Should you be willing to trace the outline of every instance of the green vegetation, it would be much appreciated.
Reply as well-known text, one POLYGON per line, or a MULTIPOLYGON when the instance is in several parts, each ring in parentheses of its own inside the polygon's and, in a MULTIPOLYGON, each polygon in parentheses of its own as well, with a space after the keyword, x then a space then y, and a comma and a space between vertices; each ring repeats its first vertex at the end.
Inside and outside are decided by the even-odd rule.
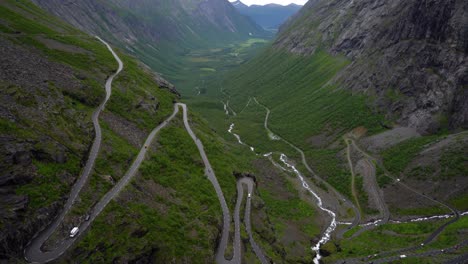
MULTIPOLYGON (((41 10, 29 1, 23 0, 16 1, 6 0, 0 6, 1 25, 0 27, 2 43, 21 50, 35 58, 39 57, 42 64, 54 66, 49 71, 50 76, 56 75, 63 80, 71 79, 73 83, 60 83, 48 75, 33 81, 47 83, 47 85, 28 84, 29 80, 17 83, 0 83, 1 89, 5 98, 11 98, 15 101, 5 105, 6 112, 14 116, 10 120, 0 119, 0 134, 14 137, 9 143, 14 144, 21 143, 34 159, 32 165, 24 166, 27 174, 31 178, 30 182, 14 185, 16 194, 28 196, 27 208, 10 219, 2 218, 0 223, 11 226, 13 221, 19 221, 27 226, 37 226, 33 219, 46 219, 44 214, 52 205, 59 209, 68 196, 72 185, 79 176, 94 136, 91 115, 104 98, 105 91, 104 84, 107 77, 117 69, 117 63, 105 45, 93 37, 87 35, 41 10), (53 72, 57 68, 63 68, 63 71, 53 72), (65 161, 55 156, 63 156, 65 161), (40 105, 41 111, 37 110, 40 105)), ((172 112, 175 95, 157 86, 153 74, 143 68, 135 59, 116 51, 125 64, 124 71, 114 80, 112 95, 105 109, 125 125, 130 124, 129 129, 135 126, 148 133, 172 112)), ((73 209, 71 216, 84 215, 98 199, 113 186, 104 175, 111 175, 116 179, 120 178, 136 154, 136 148, 132 146, 122 137, 113 132, 100 118, 103 132, 103 144, 93 173, 80 195, 80 200, 73 209)), ((150 222, 152 219, 142 217, 142 221, 150 222)), ((105 235, 118 237, 116 232, 105 235)), ((101 255, 97 252, 94 259, 100 259, 101 255)), ((127 211, 115 211, 127 216, 127 211)), ((75 221, 76 217, 65 221, 75 221)), ((141 213, 144 209, 137 208, 141 213)), ((28 66, 28 60, 24 64, 28 66)))
POLYGON ((445 207, 438 206, 434 206, 432 207, 427 207, 407 208, 391 208, 391 211, 398 215, 421 216, 428 216, 441 215, 450 213, 450 211, 445 207))
POLYGON ((161 131, 158 142, 159 147, 141 167, 141 178, 135 179, 120 197, 118 203, 112 203, 97 220, 83 241, 79 243, 79 248, 84 249, 88 252, 93 251, 96 247, 101 249, 89 258, 84 255, 79 258, 86 263, 91 263, 123 257, 136 256, 158 248, 155 259, 162 262, 175 258, 182 260, 195 258, 201 262, 210 260, 214 253, 215 244, 214 236, 217 231, 215 223, 221 221, 221 212, 217 198, 211 184, 204 175, 202 164, 195 145, 178 120, 176 126, 171 126, 161 131), (139 201, 124 198, 129 197, 139 197, 139 201), (115 219, 112 225, 105 224, 110 219, 115 219), (102 243, 107 244, 103 249, 98 246, 102 243))
POLYGON ((208 93, 203 95, 209 96, 211 100, 218 100, 215 97, 219 95, 219 79, 226 73, 239 66, 254 55, 257 51, 266 45, 267 39, 247 39, 243 41, 239 40, 228 44, 219 45, 213 48, 213 44, 206 47, 196 48, 188 50, 186 56, 174 56, 171 60, 178 62, 178 70, 171 69, 164 75, 175 84, 186 100, 187 102, 196 101, 200 99, 206 100, 208 98, 199 98, 197 89, 204 90, 208 93))
POLYGON ((29 205, 31 209, 37 209, 49 206, 53 203, 58 201, 70 191, 70 186, 66 179, 78 175, 80 168, 80 164, 78 159, 72 156, 67 162, 62 164, 42 161, 34 161, 34 165, 37 167, 37 171, 40 176, 35 178, 31 183, 22 186, 16 189, 16 194, 27 195, 29 199, 29 205))
POLYGON ((350 229, 344 233, 344 238, 348 239, 349 238, 350 238, 356 233, 363 228, 359 226, 359 225, 357 226, 356 226, 351 229, 350 229))
POLYGON ((385 94, 386 98, 390 100, 391 102, 395 102, 402 101, 404 98, 404 96, 399 90, 395 89, 388 89, 385 94))
MULTIPOLYGON (((363 257, 384 252, 403 248, 419 244, 425 240, 427 236, 437 229, 445 220, 440 221, 396 224, 387 224, 379 226, 372 230, 364 232, 358 236, 353 238, 334 242, 340 250, 331 251, 329 257, 325 258, 325 261, 334 261, 340 259, 358 257, 363 257)), ((327 247, 328 250, 333 249, 333 247, 327 247)), ((350 237, 349 233, 346 237, 350 237)))
MULTIPOLYGON (((182 260, 190 259, 199 263, 210 262, 214 253, 215 239, 221 219, 221 211, 218 200, 211 184, 204 174, 204 167, 197 149, 194 143, 183 126, 180 117, 168 127, 162 130, 156 142, 156 151, 145 161, 140 169, 141 177, 134 179, 121 195, 118 203, 112 203, 98 219, 83 241, 79 243, 79 248, 89 252, 96 248, 100 249, 90 257, 84 255, 75 256, 87 263, 93 263, 105 260, 130 257, 128 252, 133 252, 130 256, 142 254, 153 248, 159 248, 154 259, 164 262, 176 258, 182 260), (111 226, 106 224, 109 219, 117 219, 111 226), (139 197, 136 201, 127 197, 139 197), (100 247, 103 243, 107 247, 100 247)), ((213 136, 205 124, 196 122, 193 125, 197 134, 204 144, 214 169, 222 186, 226 199, 230 202, 235 196, 235 179, 231 172, 243 169, 235 164, 240 164, 239 159, 226 153, 226 145, 213 136)))
POLYGON ((454 177, 464 177, 468 176, 468 150, 462 146, 455 146, 454 148, 444 152, 440 160, 441 171, 440 176, 440 180, 445 180, 450 179, 454 177))
POLYGON ((349 171, 341 165, 341 161, 338 157, 338 150, 334 149, 314 149, 306 152, 306 156, 309 162, 317 172, 319 175, 324 176, 327 181, 338 191, 343 194, 349 198, 352 198, 351 189, 351 175, 349 171))
POLYGON ((120 179, 128 168, 133 160, 136 156, 138 152, 137 148, 131 145, 123 138, 119 136, 109 128, 105 122, 101 122, 101 126, 103 131, 103 148, 97 161, 95 170, 101 174, 107 175, 111 175, 116 180, 120 179))
POLYGON ((384 151, 382 154, 385 166, 391 173, 396 174, 401 173, 417 154, 429 144, 433 142, 441 136, 435 135, 433 136, 429 136, 417 138, 410 139, 403 142, 395 146, 384 151))
POLYGON ((468 217, 464 216, 466 217, 461 217, 458 221, 448 226, 437 238, 434 242, 430 244, 430 247, 435 248, 444 248, 455 245, 455 244, 460 242, 466 239, 466 233, 468 230, 468 217))
POLYGON ((459 210, 466 211, 468 211, 468 194, 465 193, 460 196, 449 201, 450 204, 459 210))
POLYGON ((260 153, 274 151, 280 151, 285 153, 291 158, 297 158, 298 153, 284 142, 271 140, 264 128, 265 109, 257 104, 252 100, 247 107, 248 98, 256 97, 262 103, 266 104, 272 110, 269 125, 273 132, 285 138, 305 150, 307 158, 320 175, 324 177, 341 192, 350 197, 350 180, 349 173, 341 166, 341 162, 337 156, 338 150, 314 148, 306 143, 313 135, 325 135, 329 145, 337 140, 346 132, 358 126, 365 126, 372 133, 382 130, 379 123, 384 117, 373 112, 365 102, 367 98, 363 95, 351 95, 348 91, 341 90, 327 84, 337 72, 348 64, 347 60, 342 57, 334 57, 321 50, 311 57, 301 57, 269 49, 244 65, 238 70, 227 76, 221 84, 213 81, 207 84, 209 88, 207 96, 200 98, 190 98, 189 103, 206 118, 210 120, 210 124, 225 138, 236 142, 235 138, 226 132, 231 123, 235 124, 234 132, 240 135, 243 142, 254 147, 256 151, 260 153), (222 111, 222 104, 207 98, 223 96, 225 103, 228 99, 238 116, 227 118, 222 111), (217 92, 221 88, 224 92, 217 92))
POLYGON ((100 121, 103 137, 101 150, 95 164, 94 172, 90 177, 89 181, 80 193, 80 200, 75 203, 70 214, 80 216, 85 215, 88 211, 92 209, 91 206, 99 201, 113 186, 113 184, 122 178, 129 167, 135 158, 138 152, 137 148, 129 144, 128 141, 111 130, 106 122, 100 121))
POLYGON ((173 112, 173 101, 177 97, 173 94, 169 93, 167 90, 161 89, 155 84, 153 75, 140 67, 137 61, 126 56, 119 55, 124 63, 125 67, 121 74, 117 77, 113 91, 107 107, 108 111, 118 115, 128 120, 133 120, 139 127, 144 129, 149 132, 173 112))
POLYGON ((298 220, 302 219, 306 217, 312 217, 314 214, 314 212, 308 204, 304 201, 298 197, 294 198, 295 199, 281 200, 276 198, 271 194, 267 191, 263 189, 259 189, 260 195, 262 199, 268 206, 269 215, 272 217, 279 217, 287 219, 298 220))
POLYGON ((379 165, 374 162, 376 169, 376 177, 379 188, 383 188, 388 185, 394 182, 394 180, 386 175, 384 170, 379 165))
POLYGON ((414 168, 406 175, 410 178, 413 178, 419 180, 425 180, 430 179, 432 175, 436 172, 436 169, 434 167, 428 166, 419 166, 414 168))
MULTIPOLYGON (((264 208, 255 208, 255 201, 254 203, 252 219, 254 224, 260 219, 254 220, 259 216, 267 214, 266 225, 253 225, 254 234, 258 234, 262 237, 256 240, 269 258, 276 262, 281 262, 294 263, 300 260, 308 261, 312 261, 313 255, 309 243, 310 239, 319 237, 321 231, 317 219, 317 214, 315 208, 307 201, 302 198, 303 195, 310 195, 303 193, 303 189, 298 191, 299 185, 296 186, 295 179, 286 174, 275 174, 276 179, 271 180, 263 175, 257 179, 259 197, 263 200, 264 208), (257 210, 265 211, 257 215, 257 210), (270 242, 275 240, 275 244, 270 242), (287 251, 286 255, 282 252, 287 251)), ((268 166, 272 166, 267 160, 268 166)))
POLYGON ((343 57, 334 57, 323 51, 317 51, 313 56, 303 57, 269 49, 243 66, 224 80, 223 85, 225 89, 232 97, 231 102, 235 109, 242 109, 249 97, 257 96, 258 101, 267 105, 272 111, 270 126, 274 132, 292 141, 296 145, 303 146, 311 136, 323 133, 333 135, 336 140, 344 132, 358 126, 366 126, 372 133, 380 130, 379 121, 383 119, 379 114, 373 113, 366 102, 366 97, 362 95, 353 95, 327 83, 349 62, 343 57))

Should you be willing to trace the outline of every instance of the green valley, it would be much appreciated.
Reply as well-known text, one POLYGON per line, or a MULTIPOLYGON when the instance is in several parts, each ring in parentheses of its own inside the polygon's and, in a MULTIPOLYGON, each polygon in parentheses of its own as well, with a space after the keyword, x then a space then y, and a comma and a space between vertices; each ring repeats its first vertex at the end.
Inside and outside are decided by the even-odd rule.
POLYGON ((464 263, 467 259, 468 124, 467 73, 466 1, 400 0, 311 0, 287 20, 266 14, 268 21, 284 20, 276 35, 239 11, 248 5, 224 0, 87 0, 70 2, 58 0, 0 0, 0 236, 0 263, 335 263, 464 263))

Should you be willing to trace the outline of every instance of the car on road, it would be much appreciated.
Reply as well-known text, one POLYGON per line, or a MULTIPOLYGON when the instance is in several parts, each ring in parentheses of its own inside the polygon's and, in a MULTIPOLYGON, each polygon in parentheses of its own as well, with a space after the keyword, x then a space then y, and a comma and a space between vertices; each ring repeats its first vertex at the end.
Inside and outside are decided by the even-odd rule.
POLYGON ((73 227, 71 231, 70 232, 70 238, 74 238, 78 233, 79 232, 79 228, 77 227, 73 227))
POLYGON ((251 198, 251 193, 248 193, 248 198, 251 198))
POLYGON ((400 255, 400 258, 406 258, 408 256, 404 255, 400 255))
POLYGON ((85 221, 89 221, 90 217, 89 213, 88 215, 85 216, 85 221))

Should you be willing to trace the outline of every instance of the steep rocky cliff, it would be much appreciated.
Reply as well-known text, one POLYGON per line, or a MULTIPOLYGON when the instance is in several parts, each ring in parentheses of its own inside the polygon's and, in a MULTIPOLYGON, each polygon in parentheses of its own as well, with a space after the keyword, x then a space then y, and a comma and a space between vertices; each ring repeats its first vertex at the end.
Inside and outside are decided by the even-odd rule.
POLYGON ((375 98, 378 107, 386 111, 387 118, 396 119, 400 124, 416 128, 421 132, 434 132, 443 127, 448 127, 452 129, 468 127, 468 39, 468 2, 463 0, 449 0, 445 1, 431 0, 334 0, 330 1, 312 0, 307 3, 297 16, 284 26, 274 45, 275 49, 284 49, 296 54, 311 55, 323 49, 334 55, 343 54, 351 60, 351 64, 339 73, 333 81, 341 86, 356 92, 363 92, 375 98))

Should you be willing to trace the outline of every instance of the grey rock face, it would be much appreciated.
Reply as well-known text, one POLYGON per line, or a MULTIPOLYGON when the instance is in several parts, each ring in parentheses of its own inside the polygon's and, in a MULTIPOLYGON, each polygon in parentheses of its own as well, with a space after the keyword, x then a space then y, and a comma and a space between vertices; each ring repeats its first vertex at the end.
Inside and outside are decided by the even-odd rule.
POLYGON ((468 2, 463 0, 449 0, 445 1, 431 0, 338 0, 328 1, 317 0, 309 2, 299 14, 283 28, 275 46, 296 53, 307 55, 314 53, 319 47, 324 47, 333 55, 344 54, 353 62, 334 79, 340 86, 358 92, 363 92, 376 97, 376 105, 387 112, 388 117, 396 120, 403 125, 415 128, 424 133, 433 132, 443 126, 448 126, 453 129, 468 127, 467 116, 468 108, 466 87, 468 83, 468 2))
POLYGON ((157 83, 160 88, 167 89, 172 93, 178 95, 176 96, 181 97, 180 93, 177 90, 175 86, 163 78, 159 75, 155 75, 154 81, 155 80, 156 84, 157 83))

